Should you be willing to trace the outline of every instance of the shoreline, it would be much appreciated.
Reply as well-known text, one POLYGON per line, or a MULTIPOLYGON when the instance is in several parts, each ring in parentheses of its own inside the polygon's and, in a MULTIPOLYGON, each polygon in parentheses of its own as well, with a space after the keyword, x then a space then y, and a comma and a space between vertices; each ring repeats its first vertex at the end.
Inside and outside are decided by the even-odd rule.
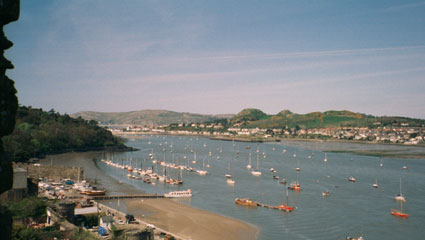
MULTIPOLYGON (((258 238, 260 230, 258 226, 236 219, 200 209, 177 202, 171 199, 127 199, 123 201, 125 205, 120 211, 132 214, 137 218, 152 224, 183 238, 204 240, 223 239, 234 239, 236 240, 249 239, 253 240, 258 238)), ((49 155, 44 159, 40 160, 42 165, 56 165, 80 167, 84 167, 84 177, 87 179, 96 179, 99 186, 107 189, 107 195, 132 194, 143 191, 129 184, 120 181, 98 168, 95 159, 101 157, 104 152, 98 152, 67 153, 56 155, 49 155)), ((116 201, 102 201, 102 203, 108 202, 117 204, 116 201)), ((117 210, 115 205, 114 209, 117 210)))
POLYGON ((178 136, 203 137, 212 140, 216 140, 231 141, 249 143, 255 143, 278 144, 286 142, 316 143, 343 144, 347 144, 348 147, 343 149, 323 148, 319 150, 326 152, 345 153, 360 155, 378 157, 398 158, 409 159, 425 159, 425 151, 419 152, 410 151, 402 153, 403 150, 391 150, 392 148, 403 148, 404 150, 408 150, 412 148, 417 149, 425 149, 425 145, 412 145, 388 143, 357 141, 334 139, 310 139, 288 138, 280 138, 266 139, 259 141, 257 139, 243 138, 219 137, 215 137, 200 135, 189 135, 163 134, 154 133, 156 134, 141 133, 143 134, 131 135, 121 135, 121 137, 128 139, 133 139, 144 138, 149 135, 178 136), (369 150, 359 149, 354 146, 359 145, 370 147, 387 148, 390 150, 375 150, 373 149, 369 150))

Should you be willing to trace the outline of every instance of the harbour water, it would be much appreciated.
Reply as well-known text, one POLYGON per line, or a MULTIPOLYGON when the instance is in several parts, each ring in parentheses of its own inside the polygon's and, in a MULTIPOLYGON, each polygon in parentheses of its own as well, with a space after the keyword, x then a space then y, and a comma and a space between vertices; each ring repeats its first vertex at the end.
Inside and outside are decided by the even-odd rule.
MULTIPOLYGON (((128 178, 127 171, 111 167, 98 160, 98 165, 102 170, 121 181, 129 183, 146 192, 163 194, 170 191, 192 189, 194 194, 190 200, 178 200, 188 205, 245 221, 257 225, 261 230, 259 238, 263 240, 280 239, 343 239, 347 236, 357 237, 361 236, 365 239, 423 239, 425 231, 425 159, 408 159, 384 158, 327 152, 328 161, 324 163, 325 153, 320 150, 322 143, 301 142, 263 143, 249 143, 211 140, 207 138, 182 136, 148 136, 138 139, 133 139, 126 144, 141 150, 136 152, 117 153, 106 156, 114 161, 139 167, 156 169, 159 174, 163 173, 162 166, 153 164, 149 157, 150 152, 158 160, 207 170, 209 174, 202 177, 195 172, 182 171, 183 185, 171 185, 158 182, 154 185, 128 178), (289 205, 296 208, 292 213, 264 208, 250 208, 236 205, 233 200, 238 197, 245 197, 269 205, 278 205, 286 202, 286 190, 292 180, 301 183, 301 191, 297 192, 289 191, 289 205), (400 178, 402 182, 402 192, 406 199, 402 210, 410 215, 407 220, 390 215, 390 208, 401 208, 400 203, 394 199, 394 195, 400 192, 400 178), (260 176, 253 176, 247 168, 249 157, 250 152, 252 169, 256 169, 258 153, 260 176), (231 174, 236 183, 232 185, 227 185, 225 176, 231 165, 231 174), (288 184, 284 185, 273 179, 275 175, 286 179, 288 184), (329 191, 331 196, 323 197, 322 191, 329 191), (357 182, 347 181, 350 176, 356 177, 357 182), (379 185, 378 190, 371 186, 377 180, 379 185), (271 168, 277 169, 276 173, 269 172, 271 168), (194 159, 196 153, 196 164, 191 163, 194 159)), ((181 170, 167 168, 167 175, 177 179, 181 170)), ((339 144, 339 148, 344 148, 344 144, 339 144)))

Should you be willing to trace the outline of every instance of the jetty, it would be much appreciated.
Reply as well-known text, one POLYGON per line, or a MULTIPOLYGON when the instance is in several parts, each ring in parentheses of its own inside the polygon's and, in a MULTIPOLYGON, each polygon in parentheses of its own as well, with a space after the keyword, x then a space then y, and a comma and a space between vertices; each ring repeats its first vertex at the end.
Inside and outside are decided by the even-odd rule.
POLYGON ((89 199, 96 200, 105 200, 118 199, 122 199, 141 198, 151 198, 149 199, 156 198, 164 198, 164 195, 152 194, 138 194, 136 195, 113 195, 97 196, 93 196, 89 197, 89 199))

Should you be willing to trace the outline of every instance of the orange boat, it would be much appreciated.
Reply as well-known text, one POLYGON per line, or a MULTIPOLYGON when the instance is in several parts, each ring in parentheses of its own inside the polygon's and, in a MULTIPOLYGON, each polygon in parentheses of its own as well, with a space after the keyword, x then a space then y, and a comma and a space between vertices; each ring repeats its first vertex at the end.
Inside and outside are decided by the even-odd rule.
POLYGON ((402 212, 402 211, 394 209, 391 209, 391 215, 397 216, 398 217, 407 218, 410 216, 407 214, 402 212))
POLYGON ((248 198, 236 198, 235 201, 236 204, 245 206, 256 207, 258 206, 258 203, 248 198))

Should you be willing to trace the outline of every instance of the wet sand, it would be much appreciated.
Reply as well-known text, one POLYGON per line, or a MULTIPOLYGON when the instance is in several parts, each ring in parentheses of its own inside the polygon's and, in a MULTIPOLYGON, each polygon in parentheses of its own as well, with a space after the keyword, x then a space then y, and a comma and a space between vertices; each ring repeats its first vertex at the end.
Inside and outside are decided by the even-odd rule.
MULTIPOLYGON (((127 213, 135 215, 135 217, 187 239, 209 240, 218 239, 242 239, 257 239, 259 232, 259 228, 253 225, 238 220, 195 208, 182 204, 170 199, 130 199, 123 201, 122 211, 124 208, 127 213)), ((84 167, 84 177, 87 179, 95 179, 100 186, 106 188, 108 195, 125 194, 134 194, 141 193, 140 190, 128 184, 122 183, 97 168, 93 159, 102 157, 102 152, 87 152, 85 153, 70 153, 48 156, 40 162, 44 165, 56 165, 80 167, 84 167)))

